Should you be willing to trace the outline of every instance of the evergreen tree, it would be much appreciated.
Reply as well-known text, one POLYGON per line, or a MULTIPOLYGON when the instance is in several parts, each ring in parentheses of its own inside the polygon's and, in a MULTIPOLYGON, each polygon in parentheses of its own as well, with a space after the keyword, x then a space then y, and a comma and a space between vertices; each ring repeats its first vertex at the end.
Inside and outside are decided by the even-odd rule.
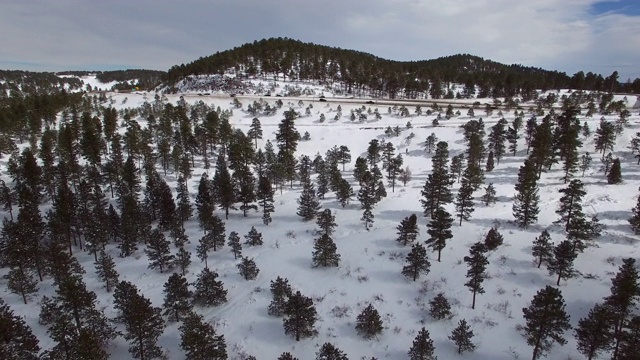
POLYGON ((373 307, 374 306, 370 304, 363 309, 361 313, 357 316, 356 323, 356 332, 361 336, 368 340, 382 333, 384 327, 380 316, 377 310, 373 307))
POLYGON ((433 299, 429 301, 430 308, 429 312, 431 317, 437 320, 441 320, 452 316, 451 310, 451 306, 448 301, 443 292, 439 292, 433 299))
POLYGON ((472 352, 475 350, 476 346, 472 341, 474 334, 467 323, 465 319, 461 319, 459 322, 457 327, 453 330, 451 334, 448 338, 454 342, 457 347, 458 354, 468 351, 472 352))
POLYGON ((157 340, 164 330, 165 324, 161 316, 161 308, 153 307, 149 299, 140 294, 136 286, 126 281, 121 281, 116 287, 114 293, 114 307, 119 313, 117 319, 125 324, 125 331, 124 338, 130 342, 130 346, 129 351, 135 359, 149 359, 160 358, 162 355, 162 350, 157 344, 157 340))
POLYGON ((353 173, 353 175, 354 179, 359 183, 363 182, 362 181, 362 176, 363 176, 365 172, 369 171, 366 159, 362 157, 358 157, 355 162, 353 173))
POLYGON ((343 178, 341 178, 338 184, 336 191, 336 197, 340 203, 343 208, 349 203, 354 195, 353 190, 351 186, 347 180, 343 178))
POLYGON ((620 158, 615 158, 612 163, 611 168, 607 175, 607 182, 610 184, 618 184, 622 182, 622 181, 620 158))
POLYGON ((273 197, 274 193, 271 182, 268 177, 262 176, 259 179, 257 192, 256 196, 263 211, 263 223, 268 226, 272 221, 271 217, 271 213, 274 212, 274 202, 273 197))
POLYGON ((325 342, 320 348, 316 355, 316 360, 348 360, 347 355, 342 351, 329 342, 325 342))
POLYGON ((288 352, 284 352, 279 356, 277 360, 299 360, 299 359, 295 357, 288 352))
POLYGON ((623 360, 634 360, 638 358, 638 348, 637 344, 640 343, 640 315, 635 315, 626 323, 619 348, 618 359, 623 360))
POLYGON ((453 157, 452 158, 450 166, 450 170, 451 176, 455 181, 459 182, 463 171, 464 154, 460 154, 453 157))
POLYGON ((164 302, 163 306, 164 310, 163 315, 173 317, 175 321, 180 321, 181 317, 190 313, 192 308, 191 301, 192 293, 188 288, 188 284, 186 278, 176 273, 173 273, 164 285, 164 302))
POLYGON ((177 219, 179 222, 181 227, 184 228, 184 223, 192 217, 193 213, 193 209, 192 207, 187 184, 184 178, 180 176, 177 182, 176 195, 178 203, 176 211, 177 219))
POLYGON ((533 243, 532 250, 532 254, 536 259, 538 264, 537 267, 539 268, 544 261, 547 265, 553 262, 554 258, 554 246, 551 240, 550 235, 547 230, 543 230, 540 236, 536 237, 533 243))
POLYGON ((468 172, 468 168, 463 177, 460 189, 458 191, 456 198, 454 202, 457 214, 457 216, 460 220, 460 227, 463 220, 469 221, 470 217, 474 210, 473 192, 474 192, 468 172))
POLYGON ((615 143, 616 137, 615 126, 610 122, 601 119, 599 126, 596 130, 594 140, 595 145, 595 149, 602 152, 602 158, 604 159, 605 155, 609 152, 613 151, 615 143))
POLYGON ((435 354, 435 348, 432 340, 428 331, 423 327, 418 333, 418 334, 414 340, 412 345, 408 352, 408 356, 410 360, 437 360, 437 356, 435 354))
POLYGON ((187 269, 191 263, 191 252, 187 251, 184 247, 185 246, 180 246, 177 252, 175 257, 174 266, 179 268, 181 270, 181 274, 184 276, 186 273, 187 269))
POLYGON ((487 277, 486 271, 486 267, 489 263, 489 262, 486 256, 487 249, 485 243, 477 242, 471 247, 469 256, 465 256, 464 260, 468 265, 467 276, 468 280, 465 284, 473 294, 472 309, 475 309, 475 301, 477 293, 481 294, 485 293, 482 284, 487 277))
POLYGON ((481 200, 485 205, 485 206, 489 206, 496 203, 497 199, 496 198, 496 191, 494 185, 493 187, 493 183, 489 183, 485 188, 485 194, 482 195, 481 200))
POLYGON ((288 335, 294 336, 295 340, 298 341, 302 338, 310 337, 314 336, 317 332, 314 327, 315 323, 317 320, 317 313, 312 299, 301 294, 299 290, 290 296, 283 310, 283 314, 285 315, 283 324, 285 332, 288 335))
POLYGON ((611 315, 613 326, 614 346, 613 359, 617 359, 623 336, 623 328, 640 300, 640 279, 636 265, 636 260, 632 258, 625 258, 617 274, 612 280, 611 295, 605 298, 605 306, 611 310, 611 315))
POLYGON ((587 152, 581 156, 580 159, 579 169, 582 171, 582 176, 584 177, 585 172, 590 168, 590 165, 592 161, 592 157, 590 156, 589 152, 587 152))
POLYGON ((237 259, 238 257, 242 257, 242 247, 238 233, 234 231, 232 231, 229 235, 227 244, 231 249, 234 255, 234 259, 237 259))
POLYGON ((228 219, 229 210, 236 201, 236 193, 232 179, 228 169, 226 160, 224 155, 222 152, 218 157, 216 164, 216 172, 212 180, 215 191, 215 198, 217 202, 225 211, 225 219, 228 219))
POLYGON ((330 236, 326 234, 322 234, 319 238, 315 240, 314 246, 314 250, 312 254, 312 261, 314 267, 328 267, 332 266, 335 267, 339 266, 340 258, 340 254, 337 253, 337 248, 334 242, 330 236))
POLYGON ((107 292, 109 292, 116 286, 119 281, 119 276, 117 271, 115 268, 115 264, 112 257, 108 254, 103 251, 101 251, 98 259, 95 263, 96 273, 99 279, 103 282, 107 292))
POLYGON ((580 218, 584 218, 584 214, 582 212, 582 206, 581 201, 586 193, 583 183, 579 180, 575 179, 570 182, 567 188, 561 189, 558 191, 564 195, 560 199, 560 204, 556 213, 562 217, 555 223, 563 223, 565 226, 565 231, 569 230, 570 223, 572 219, 580 218))
POLYGON ((556 156, 554 144, 554 138, 552 128, 552 116, 546 115, 541 124, 536 127, 531 145, 533 148, 528 160, 535 169, 535 171, 530 170, 535 173, 536 179, 539 179, 542 172, 544 170, 551 167, 556 160, 555 157, 556 156))
POLYGON ((14 315, 14 313, 4 301, 0 298, 0 326, 3 330, 3 335, 0 339, 0 358, 8 360, 35 360, 39 359, 38 354, 40 350, 38 338, 33 334, 32 330, 21 317, 14 315))
POLYGON ((497 228, 496 227, 492 227, 488 232, 485 238, 484 243, 488 251, 492 251, 496 249, 497 249, 498 246, 502 245, 504 240, 503 236, 499 233, 497 228))
POLYGON ((576 276, 576 272, 573 267, 573 263, 577 257, 577 253, 574 251, 574 247, 571 241, 565 240, 554 247, 553 255, 553 260, 548 263, 547 266, 550 275, 558 275, 556 285, 559 285, 561 279, 567 280, 576 276))
POLYGON ((610 325, 611 321, 611 316, 610 311, 607 307, 597 303, 589 312, 588 316, 579 320, 578 324, 574 331, 578 351, 590 360, 596 358, 600 352, 604 352, 610 350, 612 346, 613 338, 612 330, 610 325))
POLYGON ((314 186, 310 179, 308 178, 303 180, 303 188, 300 197, 297 201, 298 207, 297 215, 301 217, 303 221, 309 221, 315 218, 317 212, 320 208, 319 200, 317 199, 314 186))
POLYGON ((292 290, 287 278, 282 278, 278 276, 276 279, 271 281, 270 286, 270 290, 272 294, 273 298, 271 302, 268 307, 268 314, 272 316, 276 316, 280 317, 284 315, 285 308, 289 298, 292 294, 292 290))
POLYGON ((443 208, 439 208, 434 213, 434 215, 427 226, 428 228, 427 232, 430 237, 426 242, 427 246, 438 252, 438 262, 440 262, 441 256, 441 252, 446 246, 446 242, 453 237, 451 229, 453 219, 449 213, 443 208))
POLYGON ((161 273, 165 270, 171 270, 175 258, 170 252, 170 243, 159 229, 155 229, 151 232, 145 253, 146 253, 150 262, 147 268, 154 269, 159 269, 161 273))
POLYGON ((417 215, 413 214, 404 218, 401 222, 396 228, 398 230, 397 235, 398 235, 397 242, 398 242, 405 246, 415 241, 419 233, 417 222, 417 215))
POLYGON ((246 240, 244 245, 253 246, 258 246, 263 245, 263 243, 262 234, 257 231, 254 226, 252 226, 248 234, 244 236, 246 240))
MULTIPOLYGON (((508 123, 503 117, 492 127, 488 137, 489 139, 489 146, 493 151, 498 164, 500 163, 500 160, 506 151, 505 142, 506 138, 506 134, 505 127, 508 123)), ((491 157, 491 151, 489 156, 491 157)), ((489 172, 489 170, 486 171, 489 172)))
POLYGON ((491 172, 495 168, 494 153, 493 151, 489 151, 487 158, 485 169, 486 172, 491 172))
POLYGON ((219 306, 227 301, 227 290, 225 290, 221 281, 217 280, 218 276, 216 272, 205 267, 198 276, 194 284, 195 290, 193 293, 193 303, 202 306, 219 306))
POLYGON ((528 307, 523 309, 523 315, 526 322, 524 329, 524 335, 529 345, 534 347, 532 360, 537 360, 544 355, 552 346, 554 341, 561 345, 566 344, 566 340, 563 335, 565 331, 571 329, 568 316, 565 311, 565 304, 560 290, 547 285, 544 289, 539 290, 528 307))
POLYGON ((447 164, 449 154, 447 142, 442 141, 438 143, 435 154, 432 159, 432 173, 428 175, 426 182, 421 193, 423 197, 420 201, 424 210, 424 215, 433 217, 436 209, 452 202, 452 196, 450 188, 453 182, 449 176, 447 164))
POLYGON ((214 194, 212 192, 211 187, 211 183, 206 172, 204 172, 201 177, 199 184, 195 204, 196 202, 197 215, 200 228, 206 232, 210 229, 213 217, 213 212, 215 208, 214 194))
POLYGON ((438 143, 438 139, 435 134, 436 133, 430 133, 432 134, 428 136, 425 142, 425 150, 427 153, 431 153, 435 148, 437 143, 438 143))
POLYGON ((252 124, 251 122, 250 128, 247 133, 248 137, 254 140, 255 146, 256 149, 257 147, 257 141, 258 139, 262 139, 263 135, 263 131, 259 120, 257 117, 252 119, 252 124))
POLYGON ((515 197, 513 207, 513 214, 516 222, 520 227, 525 228, 537 221, 537 217, 540 210, 538 206, 539 199, 537 181, 534 165, 529 160, 525 160, 524 165, 520 167, 517 184, 515 186, 515 190, 518 192, 515 197))
POLYGON ((213 326, 209 323, 204 321, 203 316, 190 312, 185 317, 180 327, 180 339, 181 337, 180 347, 184 350, 187 360, 227 360, 226 344, 223 335, 217 335, 213 326))
POLYGON ((334 230, 337 225, 335 222, 335 216, 332 214, 330 209, 325 209, 319 213, 317 218, 316 223, 319 229, 319 232, 323 235, 331 236, 335 230, 334 230))
POLYGON ((411 278, 416 281, 422 273, 426 275, 430 272, 430 263, 427 255, 426 250, 422 245, 418 243, 413 245, 411 250, 406 259, 406 264, 402 270, 402 275, 411 278))
POLYGON ((640 235, 640 195, 637 200, 637 204, 636 205, 632 210, 633 215, 632 216, 628 221, 629 222, 632 229, 636 235, 640 235))
POLYGON ((20 295, 24 303, 27 304, 32 294, 35 294, 38 290, 38 281, 34 278, 31 270, 25 268, 17 267, 13 268, 9 271, 8 278, 7 287, 11 293, 15 294, 20 295))
POLYGON ((372 211, 377 201, 376 202, 375 180, 373 176, 370 172, 366 172, 363 176, 363 181, 360 189, 357 196, 361 204, 361 207, 363 211, 363 215, 361 219, 365 225, 365 229, 368 231, 370 227, 373 223, 374 216, 372 211))
MULTIPOLYGON (((506 138, 509 144, 508 149, 512 154, 514 156, 516 155, 517 151, 517 141, 520 137, 517 128, 509 127, 507 131, 506 138)), ((517 118, 515 119, 519 119, 521 118, 517 118)))
POLYGON ((237 266, 240 275, 246 280, 252 280, 256 278, 259 272, 259 270, 256 265, 254 260, 246 257, 242 257, 240 262, 237 266))
POLYGON ((211 237, 208 244, 210 249, 212 248, 214 252, 215 251, 224 246, 225 242, 226 234, 225 235, 226 230, 225 223, 218 216, 214 215, 212 221, 210 231, 210 235, 211 237))

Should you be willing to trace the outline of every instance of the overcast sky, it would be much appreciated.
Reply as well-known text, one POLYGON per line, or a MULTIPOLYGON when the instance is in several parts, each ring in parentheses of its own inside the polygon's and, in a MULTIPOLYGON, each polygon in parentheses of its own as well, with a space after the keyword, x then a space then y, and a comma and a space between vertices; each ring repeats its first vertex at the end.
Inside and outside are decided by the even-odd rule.
POLYGON ((0 0, 0 69, 17 69, 41 71, 80 70, 101 70, 139 68, 166 70, 173 65, 184 63, 255 40, 272 37, 287 37, 307 42, 368 52, 380 57, 397 60, 421 60, 462 53, 467 53, 508 64, 515 63, 566 72, 570 75, 580 70, 597 72, 607 76, 617 69, 621 80, 640 77, 640 0, 599 1, 595 0, 252 0, 0 0))

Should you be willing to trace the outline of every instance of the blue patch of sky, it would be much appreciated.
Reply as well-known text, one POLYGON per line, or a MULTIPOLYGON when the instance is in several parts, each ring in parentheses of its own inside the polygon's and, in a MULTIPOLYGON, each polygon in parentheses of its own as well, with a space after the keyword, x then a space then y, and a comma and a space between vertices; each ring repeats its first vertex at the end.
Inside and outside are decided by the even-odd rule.
POLYGON ((594 4, 591 8, 591 13, 594 15, 600 15, 610 13, 620 14, 624 15, 633 16, 640 16, 640 0, 611 0, 609 1, 602 1, 594 4))

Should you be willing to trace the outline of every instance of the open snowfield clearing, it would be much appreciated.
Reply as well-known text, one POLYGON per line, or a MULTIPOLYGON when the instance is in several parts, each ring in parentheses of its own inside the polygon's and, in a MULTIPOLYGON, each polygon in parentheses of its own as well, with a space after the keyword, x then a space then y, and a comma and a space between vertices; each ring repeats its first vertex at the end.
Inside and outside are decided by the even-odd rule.
MULTIPOLYGON (((334 146, 346 145, 351 151, 352 160, 343 173, 356 192, 359 187, 352 174, 356 157, 364 155, 372 138, 391 142, 412 172, 412 179, 404 186, 400 184, 375 206, 373 228, 367 231, 361 221, 362 211, 356 197, 344 209, 330 191, 320 205, 334 212, 338 226, 333 237, 342 260, 338 268, 312 268, 315 221, 302 222, 296 212, 301 188, 299 182, 276 191, 274 220, 268 227, 262 224, 261 212, 252 211, 245 218, 240 210, 231 211, 225 232, 237 231, 242 238, 253 225, 263 234, 264 246, 243 247, 243 255, 254 259, 260 271, 256 280, 246 281, 238 273, 233 254, 227 246, 209 255, 208 266, 218 273, 227 291, 228 302, 218 307, 194 308, 225 337, 229 359, 244 359, 247 354, 261 360, 273 360, 286 351, 302 360, 314 358, 319 346, 328 341, 340 348, 352 359, 405 359, 417 333, 423 325, 430 332, 439 359, 502 360, 531 357, 531 349, 515 327, 524 324, 522 308, 527 307, 538 290, 557 281, 543 266, 538 269, 531 253, 531 242, 546 228, 556 244, 565 239, 564 227, 553 224, 563 183, 560 165, 543 174, 539 182, 541 212, 537 223, 524 230, 513 224, 512 206, 518 170, 526 157, 526 145, 521 135, 516 156, 506 154, 492 172, 485 173, 485 184, 493 183, 497 191, 498 202, 488 208, 479 203, 482 189, 474 193, 476 205, 470 221, 454 222, 453 237, 442 252, 442 261, 438 262, 429 249, 431 272, 414 283, 400 274, 410 247, 397 244, 396 228, 402 219, 413 214, 418 215, 421 243, 428 238, 420 193, 431 170, 431 155, 424 150, 424 141, 432 133, 449 144, 450 158, 465 151, 461 126, 468 121, 467 109, 457 108, 463 115, 441 120, 438 127, 431 125, 436 115, 416 115, 412 106, 409 117, 389 115, 386 106, 379 106, 381 121, 371 115, 363 122, 349 120, 350 111, 363 105, 342 102, 342 118, 334 120, 338 103, 303 100, 303 105, 284 99, 285 105, 273 116, 259 116, 264 134, 257 147, 262 148, 269 139, 275 146, 275 134, 284 112, 291 107, 303 115, 294 122, 300 134, 309 133, 311 140, 299 142, 296 156, 323 154, 334 146), (313 298, 318 313, 317 336, 297 342, 283 332, 282 319, 267 315, 267 307, 271 301, 270 284, 278 276, 288 278, 294 290, 313 298), (463 260, 473 242, 482 241, 491 226, 498 226, 505 244, 489 254, 488 279, 484 282, 485 293, 478 295, 475 309, 471 309, 472 293, 465 287, 467 266, 463 260), (367 304, 373 304, 382 317, 385 329, 376 339, 366 340, 357 335, 355 328, 356 317, 367 304), (447 338, 459 320, 465 318, 475 333, 476 352, 458 355, 454 344, 447 338), (452 304, 453 318, 436 321, 429 316, 429 300, 442 291, 452 304), (388 126, 402 128, 400 136, 388 137, 384 132, 388 126), (305 108, 312 103, 311 115, 305 115, 305 108), (326 122, 319 122, 320 114, 326 115, 326 122)), ((640 115, 633 109, 629 127, 617 138, 613 156, 621 158, 623 184, 609 186, 600 168, 600 155, 594 150, 593 135, 585 140, 579 154, 589 151, 593 156, 591 167, 581 179, 585 185, 584 211, 588 216, 597 215, 605 227, 602 236, 576 259, 575 267, 581 274, 576 278, 561 282, 560 286, 573 327, 607 294, 623 257, 640 258, 639 242, 628 224, 640 188, 640 167, 628 147, 632 138, 640 129, 640 115)), ((147 268, 148 261, 141 244, 134 257, 120 258, 115 244, 110 244, 107 251, 114 257, 121 280, 131 281, 159 308, 163 302, 163 286, 169 276, 147 268)), ((34 330, 44 350, 53 345, 44 328, 38 324, 38 297, 55 293, 51 279, 45 279, 37 295, 27 306, 18 295, 3 291, 0 295, 34 330)), ((240 98, 242 109, 233 108, 232 98, 185 96, 187 103, 202 101, 210 106, 233 110, 230 124, 246 133, 254 117, 244 111, 253 100, 240 98)), ((88 289, 95 292, 108 317, 115 318, 111 295, 105 291, 96 276, 92 254, 76 251, 76 256, 86 271, 85 279, 88 289)), ((179 323, 169 322, 159 342, 169 359, 184 359, 180 344, 179 323)), ((204 267, 194 254, 202 232, 194 215, 187 224, 192 263, 186 276, 191 284, 204 267)), ((567 345, 552 347, 547 359, 583 358, 577 351, 572 331, 567 331, 567 345)), ((143 94, 111 94, 116 108, 137 107, 144 103, 143 94)), ((113 359, 130 359, 127 342, 119 336, 109 350, 113 359)), ((188 184, 193 204, 203 169, 201 158, 197 156, 193 175, 188 184)), ((487 117, 482 109, 476 109, 476 118, 482 117, 487 132, 501 117, 496 114, 487 117)), ((580 123, 586 121, 593 132, 599 126, 600 114, 587 119, 581 114, 580 123)), ((170 172, 166 178, 175 195, 176 175, 170 172)), ((503 115, 510 124, 514 119, 513 110, 503 115)), ((176 104, 179 95, 167 95, 168 101, 176 104)), ((272 107, 278 97, 263 97, 272 107)), ((0 161, 4 170, 2 176, 6 179, 6 158, 0 161)), ((617 114, 604 118, 615 122, 617 114)), ((451 203, 447 208, 453 215, 455 209, 451 203)), ((453 189, 454 196, 460 184, 455 182, 453 189)), ((1 269, 0 276, 7 275, 8 269, 1 269)), ((216 213, 223 218, 224 212, 217 208, 216 213)), ((375 109, 378 104, 364 105, 375 109)), ((525 113, 524 121, 532 115, 525 113)))

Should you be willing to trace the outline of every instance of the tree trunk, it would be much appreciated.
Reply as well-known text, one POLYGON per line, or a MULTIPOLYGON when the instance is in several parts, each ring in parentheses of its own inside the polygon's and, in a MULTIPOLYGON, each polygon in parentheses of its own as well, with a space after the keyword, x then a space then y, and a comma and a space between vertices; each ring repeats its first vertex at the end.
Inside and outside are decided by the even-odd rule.
POLYGON ((473 309, 475 309, 476 293, 475 289, 473 292, 472 308, 473 309))

